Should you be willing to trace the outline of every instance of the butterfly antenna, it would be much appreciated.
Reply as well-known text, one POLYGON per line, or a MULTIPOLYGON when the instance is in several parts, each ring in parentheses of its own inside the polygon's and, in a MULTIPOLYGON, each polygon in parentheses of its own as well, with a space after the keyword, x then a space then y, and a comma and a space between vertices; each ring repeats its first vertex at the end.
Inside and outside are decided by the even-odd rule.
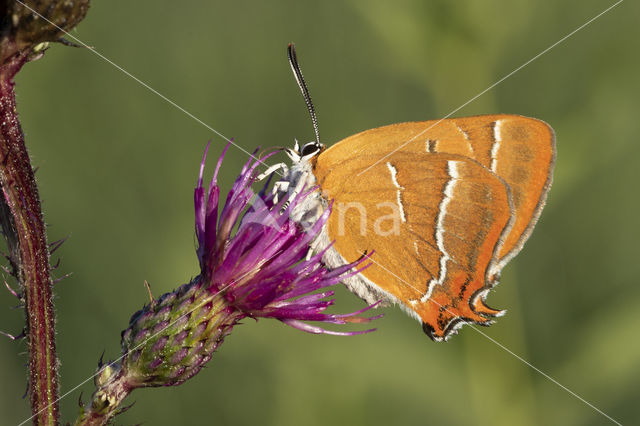
POLYGON ((312 121, 316 139, 316 144, 320 147, 319 129, 315 109, 313 104, 306 84, 298 62, 294 44, 290 43, 287 50, 288 54, 289 63, 295 77, 304 99, 312 121))

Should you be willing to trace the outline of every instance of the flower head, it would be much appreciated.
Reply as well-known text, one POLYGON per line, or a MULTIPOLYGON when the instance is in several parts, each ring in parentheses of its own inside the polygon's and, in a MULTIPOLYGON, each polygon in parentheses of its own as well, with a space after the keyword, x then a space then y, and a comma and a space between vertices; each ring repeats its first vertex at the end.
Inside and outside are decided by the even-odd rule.
POLYGON ((218 162, 211 183, 205 188, 203 179, 206 151, 200 167, 200 172, 194 194, 195 212, 195 229, 198 242, 197 254, 202 272, 189 283, 159 297, 132 316, 128 327, 122 333, 122 356, 116 361, 100 366, 95 379, 97 390, 83 415, 84 419, 108 419, 117 414, 119 404, 132 390, 141 387, 178 385, 198 373, 237 323, 244 318, 275 318, 293 327, 312 333, 351 335, 369 332, 373 330, 337 332, 307 323, 307 321, 340 324, 351 322, 367 322, 373 319, 358 316, 375 305, 347 314, 326 314, 326 310, 334 301, 326 299, 334 293, 327 288, 358 272, 366 259, 331 270, 321 263, 322 251, 307 259, 311 244, 331 213, 329 208, 310 229, 304 229, 289 218, 289 212, 309 195, 309 191, 276 203, 267 183, 258 195, 251 190, 256 168, 262 160, 248 161, 235 181, 219 214, 219 188, 217 178, 228 144, 218 162))
POLYGON ((323 313, 334 301, 325 299, 333 294, 332 290, 312 295, 315 290, 323 290, 358 272, 357 267, 366 259, 331 270, 325 267, 321 262, 323 251, 306 260, 311 244, 330 215, 331 209, 327 209, 317 222, 309 229, 304 229, 289 218, 289 214, 310 192, 303 192, 290 200, 283 199, 276 204, 272 193, 267 191, 268 182, 258 195, 251 190, 255 168, 263 161, 248 160, 228 194, 225 204, 218 219, 219 189, 217 177, 224 155, 224 151, 218 162, 212 180, 206 190, 203 184, 203 173, 206 156, 205 151, 195 192, 196 232, 199 246, 197 251, 200 263, 202 277, 209 282, 212 290, 225 293, 231 305, 251 317, 269 317, 278 319, 287 324, 309 332, 351 335, 369 331, 349 332, 333 332, 307 324, 302 321, 318 321, 328 323, 365 322, 371 319, 356 316, 371 307, 342 316, 323 313))

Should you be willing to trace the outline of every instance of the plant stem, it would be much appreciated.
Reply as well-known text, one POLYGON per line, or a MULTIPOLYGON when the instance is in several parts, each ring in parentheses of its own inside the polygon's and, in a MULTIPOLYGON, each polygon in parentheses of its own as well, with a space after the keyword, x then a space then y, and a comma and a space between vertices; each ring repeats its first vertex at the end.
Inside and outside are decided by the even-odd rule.
POLYGON ((3 194, 0 209, 3 227, 9 250, 11 265, 20 284, 26 315, 26 332, 29 356, 29 389, 34 425, 57 425, 59 421, 59 405, 58 364, 55 341, 55 315, 52 299, 52 282, 50 276, 49 251, 36 182, 24 141, 24 136, 17 115, 14 87, 14 76, 28 59, 28 54, 23 51, 6 60, 0 67, 0 182, 3 194))

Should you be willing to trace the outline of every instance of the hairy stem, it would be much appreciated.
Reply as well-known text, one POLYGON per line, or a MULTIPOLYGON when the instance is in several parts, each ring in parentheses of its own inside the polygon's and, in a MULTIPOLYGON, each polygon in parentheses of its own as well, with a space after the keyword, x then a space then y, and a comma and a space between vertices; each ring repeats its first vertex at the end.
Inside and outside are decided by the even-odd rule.
POLYGON ((52 283, 50 275, 49 252, 36 182, 24 141, 24 136, 17 116, 14 87, 14 76, 28 59, 28 54, 22 51, 0 65, 0 182, 3 194, 0 209, 1 220, 8 245, 12 267, 19 282, 26 315, 26 332, 29 356, 29 388, 34 424, 43 425, 57 425, 59 421, 59 407, 58 364, 55 341, 55 316, 52 299, 52 283))

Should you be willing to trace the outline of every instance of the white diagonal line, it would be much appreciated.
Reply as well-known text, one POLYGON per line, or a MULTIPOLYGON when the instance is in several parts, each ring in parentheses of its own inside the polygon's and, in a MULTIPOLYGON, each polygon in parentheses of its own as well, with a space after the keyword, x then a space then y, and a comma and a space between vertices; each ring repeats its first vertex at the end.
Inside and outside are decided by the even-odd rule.
MULTIPOLYGON (((455 109, 438 121, 421 132, 417 134, 393 151, 385 155, 376 162, 358 174, 360 175, 382 161, 438 124, 492 89, 514 74, 557 46, 623 2, 623 0, 619 0, 586 22, 521 65, 508 74, 455 109)), ((472 324, 467 323, 472 329, 544 377, 609 420, 611 422, 617 425, 622 425, 620 423, 588 401, 558 381, 506 347, 480 330, 472 324)), ((420 293, 414 286, 370 258, 369 260, 374 263, 406 284, 420 293)), ((430 298, 430 301, 438 305, 442 306, 430 298)))
MULTIPOLYGON (((620 0, 615 3, 533 57, 494 83, 467 101, 421 132, 417 134, 393 151, 387 154, 363 171, 359 175, 365 172, 423 134, 501 83, 584 28, 623 2, 625 0, 620 0)), ((21 1, 14 0, 31 11, 66 35, 98 56, 150 91, 155 94, 180 111, 258 161, 252 154, 179 105, 97 51, 79 39, 55 24, 21 1)), ((467 324, 474 330, 537 372, 617 425, 621 424, 565 386, 504 346, 480 330, 472 324, 467 324)), ((94 374, 68 392, 61 396, 59 400, 68 395, 93 378, 94 374)), ((395 276, 394 274, 370 258, 371 261, 395 276)), ((413 285, 396 276, 399 279, 409 286, 415 289, 413 285)), ((33 418, 33 416, 19 424, 21 425, 33 418)), ((438 303, 432 300, 433 303, 438 303)))
POLYGON ((254 159, 260 161, 259 159, 236 143, 231 139, 227 137, 169 98, 161 93, 108 58, 67 31, 63 29, 54 23, 20 0, 14 0, 18 3, 28 9, 33 13, 53 26, 80 45, 88 49, 93 53, 147 89, 189 117, 245 153, 254 159))
POLYGON ((599 18, 624 1, 625 0, 618 0, 618 1, 560 39, 518 67, 485 89, 464 103, 453 110, 430 126, 418 133, 401 145, 392 151, 386 154, 367 168, 356 175, 359 176, 384 160, 434 127, 483 95, 513 75, 569 38, 599 18))
POLYGON ((588 401, 547 374, 529 362, 506 347, 505 346, 476 327, 472 326, 471 328, 508 353, 538 373, 570 394, 603 416, 616 425, 622 426, 622 424, 611 417, 588 401))
MULTIPOLYGON (((540 369, 536 367, 528 361, 515 353, 476 327, 473 323, 465 322, 465 325, 467 325, 475 331, 489 340, 524 364, 526 365, 582 402, 615 424, 621 426, 621 424, 591 403, 540 369)), ((414 286, 380 264, 371 257, 368 260, 375 264, 387 272, 395 277, 409 287, 420 293, 422 292, 414 286)), ((432 299, 428 300, 441 308, 444 308, 441 304, 432 299)), ((456 317, 460 317, 458 315, 446 308, 445 310, 456 317)))

